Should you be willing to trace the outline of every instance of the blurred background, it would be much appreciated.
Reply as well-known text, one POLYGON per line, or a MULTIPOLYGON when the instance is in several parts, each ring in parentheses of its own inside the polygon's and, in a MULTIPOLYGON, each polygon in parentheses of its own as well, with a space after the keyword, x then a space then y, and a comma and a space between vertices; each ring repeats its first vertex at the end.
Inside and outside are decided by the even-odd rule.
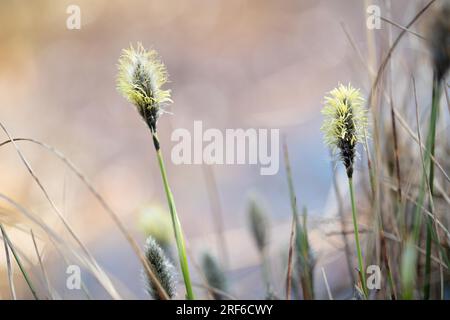
MULTIPOLYGON (((125 1, 45 1, 2 0, 0 4, 0 121, 13 137, 32 138, 46 143, 56 148, 75 164, 115 211, 141 245, 145 239, 145 211, 160 210, 168 214, 163 188, 149 132, 135 110, 116 90, 117 61, 123 48, 140 41, 145 47, 157 49, 168 69, 174 103, 159 121, 160 137, 169 177, 188 244, 191 264, 206 250, 218 257, 226 267, 232 295, 243 298, 263 298, 258 253, 248 229, 248 198, 256 194, 270 220, 270 251, 275 260, 282 261, 287 255, 291 218, 289 195, 283 157, 280 149, 280 172, 272 176, 261 176, 256 165, 174 165, 170 160, 170 151, 175 144, 169 138, 175 128, 185 128, 192 132, 194 120, 202 120, 205 128, 277 128, 286 140, 289 150, 299 208, 308 208, 311 242, 319 264, 325 268, 330 284, 335 288, 347 285, 349 281, 340 252, 341 240, 327 235, 327 229, 332 229, 336 215, 332 184, 333 168, 328 151, 323 144, 320 129, 323 96, 340 82, 360 87, 364 96, 369 93, 370 79, 365 62, 377 63, 378 56, 385 52, 390 29, 395 36, 400 30, 383 22, 381 30, 367 30, 367 4, 379 4, 398 24, 405 25, 426 1, 293 0, 273 1, 242 0, 178 1, 133 0, 125 1), (69 30, 66 26, 68 5, 78 5, 81 11, 81 30, 69 30), (378 41, 379 45, 370 52, 370 41, 378 41)), ((18 141, 18 145, 52 200, 126 298, 149 298, 143 287, 139 261, 115 225, 86 187, 54 154, 32 143, 18 141)), ((71 241, 52 208, 20 159, 12 143, 0 148, 0 192, 36 214, 66 240, 71 241)), ((30 258, 29 265, 39 272, 32 241, 27 231, 33 227, 25 217, 3 200, 0 204, 2 223, 21 228, 9 228, 10 237, 30 258)), ((63 298, 83 298, 83 294, 65 288, 65 264, 50 242, 43 237, 38 242, 50 280, 63 298)), ((417 38, 407 34, 399 49, 417 56, 425 71, 429 71, 425 51, 417 38)), ((94 298, 111 298, 89 273, 81 273, 94 298)), ((274 262, 272 273, 275 291, 282 294, 284 283, 283 263, 274 262)), ((9 298, 3 251, 0 255, 0 297, 9 298)), ((23 298, 30 295, 16 267, 16 283, 23 298)), ((318 297, 326 297, 321 275, 316 282, 318 297)), ((338 183, 346 183, 338 166, 338 183)), ((198 273, 194 271, 194 281, 201 282, 198 273)), ((183 298, 182 278, 178 298, 183 298)), ((9 137, 2 131, 2 142, 9 137)))

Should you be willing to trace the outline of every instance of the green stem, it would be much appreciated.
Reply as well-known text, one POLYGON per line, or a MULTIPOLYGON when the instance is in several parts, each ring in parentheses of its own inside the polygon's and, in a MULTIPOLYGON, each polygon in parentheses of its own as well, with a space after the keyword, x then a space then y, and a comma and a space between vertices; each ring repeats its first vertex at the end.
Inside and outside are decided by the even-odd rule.
POLYGON ((186 296, 188 300, 193 300, 195 299, 192 287, 188 265, 184 238, 180 222, 178 217, 174 199, 171 191, 166 172, 162 154, 160 147, 158 138, 156 132, 153 132, 153 139, 163 182, 164 188, 166 194, 171 216, 178 252, 180 263, 185 285, 186 289, 186 296))
POLYGON ((358 259, 359 268, 359 272, 360 272, 363 291, 366 298, 368 297, 368 293, 367 289, 366 282, 365 270, 363 265, 363 261, 360 243, 359 238, 359 232, 357 218, 357 212, 355 204, 354 191, 352 178, 349 177, 348 179, 350 195, 351 196, 352 214, 353 221, 356 246, 358 259))
MULTIPOLYGON (((435 76, 433 83, 432 106, 430 119, 429 136, 429 149, 427 145, 427 148, 429 156, 427 158, 429 165, 429 175, 428 180, 430 192, 430 197, 434 196, 433 195, 434 187, 434 163, 430 160, 435 154, 436 122, 437 124, 439 101, 440 91, 440 87, 439 82, 435 76)), ((426 252, 425 272, 424 293, 424 299, 427 300, 430 298, 431 264, 432 238, 432 231, 433 220, 431 216, 427 220, 426 252)), ((429 199, 429 209, 432 215, 433 214, 432 199, 429 199)))
POLYGON ((0 224, 0 228, 3 238, 3 239, 7 244, 11 250, 18 266, 32 294, 35 299, 36 300, 40 300, 39 299, 32 283, 26 271, 21 262, 17 253, 5 231, 2 224, 0 224))
MULTIPOLYGON (((441 87, 438 79, 434 75, 433 84, 432 103, 429 128, 428 131, 423 159, 423 175, 420 183, 419 194, 416 207, 413 235, 414 242, 420 245, 420 234, 422 223, 422 210, 425 199, 426 189, 427 182, 431 198, 432 197, 434 186, 434 164, 431 157, 434 157, 436 126, 438 114, 439 99, 441 87), (429 167, 429 174, 427 171, 427 167, 429 167)), ((429 299, 430 293, 431 260, 432 242, 432 236, 434 231, 432 227, 433 221, 431 216, 427 218, 426 233, 425 272, 423 294, 425 299, 429 299)), ((429 210, 431 214, 433 213, 432 200, 430 197, 429 202, 429 210)))

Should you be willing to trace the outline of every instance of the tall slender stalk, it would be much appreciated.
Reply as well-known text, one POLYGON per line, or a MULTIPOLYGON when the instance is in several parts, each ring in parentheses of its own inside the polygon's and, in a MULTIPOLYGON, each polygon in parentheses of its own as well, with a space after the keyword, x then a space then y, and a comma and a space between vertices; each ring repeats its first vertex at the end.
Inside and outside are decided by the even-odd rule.
MULTIPOLYGON (((435 153, 436 124, 437 123, 440 91, 440 83, 436 76, 434 76, 433 83, 432 106, 430 119, 429 136, 429 146, 427 146, 427 161, 429 164, 429 171, 428 182, 430 190, 430 197, 433 197, 434 185, 434 164, 431 160, 431 157, 434 157, 435 153)), ((432 236, 433 220, 430 215, 427 220, 426 252, 425 270, 424 293, 424 299, 429 299, 430 297, 431 265, 432 236)), ((433 215, 432 199, 429 199, 429 210, 433 215)))
MULTIPOLYGON (((447 72, 450 68, 449 41, 450 26, 448 18, 450 11, 450 2, 446 1, 441 1, 435 8, 429 20, 427 39, 430 52, 431 61, 433 65, 433 75, 432 102, 430 119, 430 123, 428 131, 426 157, 425 166, 429 165, 428 177, 426 177, 426 169, 421 182, 421 192, 425 193, 424 191, 424 180, 428 179, 429 196, 428 203, 429 212, 431 213, 427 220, 426 251, 425 270, 423 294, 425 300, 430 299, 431 263, 432 242, 438 240, 437 246, 439 251, 439 257, 442 262, 442 247, 439 241, 439 234, 433 229, 434 225, 433 190, 434 192, 434 162, 430 160, 434 158, 435 153, 436 131, 439 109, 439 100, 441 92, 441 88, 446 82, 445 77, 447 72)), ((440 267, 441 285, 441 298, 443 295, 443 280, 442 267, 440 267)))
POLYGON ((363 291, 366 298, 368 297, 368 293, 366 283, 365 268, 364 270, 363 260, 360 243, 359 236, 359 231, 357 217, 357 211, 355 203, 353 183, 353 179, 349 177, 348 180, 350 196, 351 196, 352 215, 354 228, 354 232, 358 259, 359 271, 361 279, 363 291))
MULTIPOLYGON (((345 257, 349 274, 349 278, 352 283, 356 282, 355 281, 354 272, 352 264, 352 255, 348 239, 347 238, 346 225, 344 213, 344 207, 341 193, 334 168, 334 164, 333 167, 332 174, 332 178, 338 209, 338 213, 340 218, 341 230, 344 245, 345 257)), ((369 173, 371 170, 369 168, 369 173)))
POLYGON ((328 93, 330 95, 325 97, 325 105, 321 113, 325 116, 324 122, 321 129, 324 133, 324 141, 334 152, 342 162, 346 170, 351 198, 352 214, 360 277, 364 296, 368 299, 368 294, 364 266, 359 238, 359 234, 353 184, 353 178, 354 164, 356 157, 356 147, 358 143, 367 143, 367 129, 368 125, 367 114, 367 110, 362 107, 364 101, 358 89, 353 88, 349 83, 348 87, 341 84, 336 88, 328 93))
POLYGON ((157 134, 157 123, 160 116, 164 111, 164 107, 171 102, 171 91, 162 88, 168 81, 168 74, 165 65, 163 64, 155 50, 146 50, 139 42, 136 49, 132 46, 128 49, 123 50, 118 67, 119 71, 117 79, 117 87, 119 92, 130 102, 135 105, 140 115, 150 129, 166 194, 171 216, 182 272, 186 288, 186 295, 187 299, 194 299, 194 295, 190 278, 184 239, 174 200, 167 177, 162 154, 160 148, 160 143, 157 134))
MULTIPOLYGON (((424 157, 423 161, 424 165, 423 173, 419 189, 419 194, 416 207, 413 234, 414 243, 420 242, 420 234, 422 223, 422 210, 425 199, 426 191, 426 186, 428 183, 429 192, 431 198, 433 193, 434 175, 434 164, 431 158, 434 157, 435 149, 435 145, 436 125, 437 121, 440 91, 440 84, 435 74, 433 82, 432 106, 431 109, 430 122, 426 142, 424 157), (427 167, 429 168, 427 173, 427 167)), ((432 231, 433 219, 430 215, 427 220, 426 229, 425 265, 423 291, 423 295, 424 299, 429 299, 430 295, 431 265, 432 237, 433 229, 432 231)), ((433 215, 432 199, 429 199, 429 210, 433 215)))
POLYGON ((292 284, 292 263, 294 251, 293 248, 294 247, 296 226, 297 222, 296 221, 296 216, 293 216, 291 227, 291 231, 289 244, 288 259, 287 273, 286 280, 286 300, 290 300, 292 284))
POLYGON ((167 176, 162 153, 160 147, 159 140, 157 134, 153 130, 153 140, 155 148, 159 166, 166 195, 169 207, 176 241, 180 263, 181 268, 186 288, 186 295, 187 299, 191 300, 195 299, 192 287, 188 265, 184 238, 180 222, 178 216, 173 195, 171 191, 167 176))

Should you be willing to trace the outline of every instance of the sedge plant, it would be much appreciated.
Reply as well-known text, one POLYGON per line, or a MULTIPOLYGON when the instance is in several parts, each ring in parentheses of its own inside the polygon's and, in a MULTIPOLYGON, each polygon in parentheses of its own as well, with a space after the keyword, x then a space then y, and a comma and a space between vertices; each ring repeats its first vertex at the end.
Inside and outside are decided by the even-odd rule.
POLYGON ((150 130, 165 191, 171 216, 172 224, 176 241, 180 264, 186 289, 186 296, 189 300, 194 299, 194 294, 191 283, 184 238, 173 195, 169 184, 157 131, 157 123, 159 118, 164 112, 165 106, 172 102, 170 90, 162 89, 168 80, 168 74, 165 66, 161 61, 156 50, 146 50, 139 42, 136 49, 132 46, 128 49, 124 49, 120 58, 118 66, 119 70, 117 81, 117 86, 118 90, 127 100, 133 104, 150 130))
MULTIPOLYGON (((439 110, 439 102, 446 73, 450 65, 450 45, 449 47, 450 24, 448 17, 450 10, 450 1, 444 1, 436 8, 428 26, 428 35, 427 39, 433 68, 432 95, 431 108, 428 130, 425 143, 425 151, 423 157, 423 172, 420 183, 415 215, 414 226, 412 236, 414 242, 420 245, 420 236, 422 224, 422 211, 426 198, 426 194, 429 194, 428 210, 432 215, 434 210, 433 206, 434 180, 434 164, 433 159, 435 155, 436 132, 439 110)), ((437 234, 433 228, 433 218, 430 216, 426 219, 425 260, 423 292, 423 297, 426 301, 430 298, 431 264, 432 240, 436 238, 437 234)))
POLYGON ((353 88, 349 83, 348 87, 341 84, 333 90, 325 98, 325 104, 322 113, 325 118, 321 130, 323 131, 325 144, 328 145, 345 167, 348 180, 349 191, 351 200, 352 215, 360 278, 362 285, 362 290, 366 299, 368 296, 364 265, 359 237, 358 218, 354 192, 353 175, 354 164, 357 153, 356 148, 359 143, 364 143, 368 124, 367 115, 367 111, 363 107, 364 100, 361 95, 358 89, 353 88))
POLYGON ((307 219, 307 211, 304 207, 302 221, 300 221, 298 212, 297 199, 294 188, 291 165, 290 164, 288 148, 286 143, 284 143, 284 151, 285 165, 287 177, 293 220, 293 228, 294 228, 296 256, 297 273, 293 275, 298 278, 301 284, 303 296, 304 300, 314 300, 315 295, 314 292, 314 274, 315 260, 313 256, 309 240, 306 221, 307 219))
MULTIPOLYGON (((427 180, 430 198, 428 203, 429 211, 433 214, 433 209, 432 200, 434 189, 434 163, 432 159, 435 155, 436 132, 439 110, 439 101, 443 86, 445 82, 445 77, 450 65, 450 23, 449 19, 450 11, 450 1, 444 1, 436 8, 428 28, 428 42, 433 68, 432 97, 431 108, 424 160, 425 167, 428 167, 428 174, 424 169, 424 175, 422 178, 417 209, 419 211, 424 201, 425 187, 425 180, 427 180)), ((436 238, 436 234, 433 228, 433 218, 428 216, 426 226, 426 253, 423 295, 425 300, 430 298, 432 238, 436 238)), ((416 217, 421 217, 420 213, 416 211, 416 217)), ((416 232, 416 242, 418 239, 418 232, 416 232)))

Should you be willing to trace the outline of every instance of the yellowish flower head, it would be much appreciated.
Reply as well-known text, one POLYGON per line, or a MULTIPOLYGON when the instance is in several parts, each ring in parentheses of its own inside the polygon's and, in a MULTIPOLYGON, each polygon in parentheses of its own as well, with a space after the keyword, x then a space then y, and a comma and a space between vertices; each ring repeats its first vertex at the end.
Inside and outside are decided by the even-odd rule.
POLYGON ((323 125, 321 129, 325 135, 325 143, 331 147, 336 147, 341 139, 349 142, 353 145, 363 140, 367 126, 367 113, 363 106, 364 101, 358 89, 353 88, 350 84, 347 86, 340 84, 338 88, 333 89, 325 99, 325 104, 322 113, 325 117, 323 125))
POLYGON ((172 224, 169 213, 161 206, 157 204, 152 204, 141 207, 138 211, 138 225, 140 230, 147 236, 152 236, 160 245, 165 246, 169 245, 172 240, 172 224))
POLYGON ((127 100, 136 106, 140 114, 148 124, 155 125, 158 118, 163 109, 168 103, 172 102, 171 97, 170 90, 164 90, 162 87, 168 80, 167 70, 155 50, 147 51, 139 42, 136 49, 132 46, 128 49, 124 49, 118 63, 117 89, 127 100))
POLYGON ((340 84, 337 88, 333 89, 325 99, 324 107, 322 113, 325 117, 321 130, 323 131, 325 143, 332 149, 335 154, 337 153, 346 166, 348 173, 351 175, 354 158, 356 154, 356 144, 362 142, 366 134, 368 123, 366 110, 363 106, 364 100, 361 95, 359 90, 354 88, 350 84, 347 86, 340 84))

